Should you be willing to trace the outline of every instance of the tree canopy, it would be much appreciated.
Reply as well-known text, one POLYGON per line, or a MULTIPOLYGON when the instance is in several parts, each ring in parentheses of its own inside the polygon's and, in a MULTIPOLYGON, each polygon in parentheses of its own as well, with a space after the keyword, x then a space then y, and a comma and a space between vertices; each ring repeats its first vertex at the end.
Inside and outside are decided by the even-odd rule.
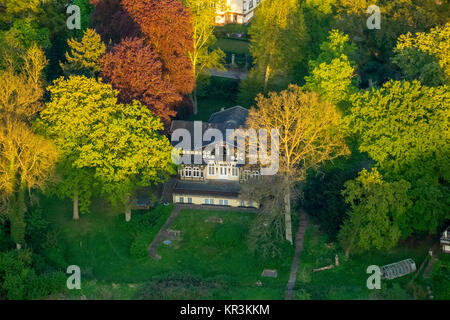
POLYGON ((181 101, 181 97, 173 84, 168 80, 163 72, 163 65, 157 53, 155 53, 149 45, 146 45, 143 39, 130 39, 126 38, 119 44, 113 47, 111 51, 104 56, 101 61, 102 67, 101 75, 116 89, 120 92, 119 96, 121 100, 126 103, 130 103, 135 99, 140 101, 147 106, 168 125, 177 112, 174 108, 175 104, 181 101))

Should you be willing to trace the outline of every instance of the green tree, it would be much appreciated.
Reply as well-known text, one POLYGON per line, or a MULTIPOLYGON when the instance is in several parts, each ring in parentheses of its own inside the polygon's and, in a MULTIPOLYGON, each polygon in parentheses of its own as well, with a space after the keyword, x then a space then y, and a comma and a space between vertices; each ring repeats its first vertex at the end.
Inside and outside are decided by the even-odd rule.
POLYGON ((79 207, 76 203, 79 195, 85 201, 89 198, 88 185, 96 180, 102 191, 113 203, 126 205, 127 218, 129 218, 129 203, 133 190, 138 186, 162 182, 169 174, 174 173, 170 158, 171 148, 169 141, 158 132, 163 129, 160 119, 145 107, 135 100, 132 104, 119 104, 117 100, 118 92, 112 89, 111 85, 102 83, 94 79, 83 76, 72 76, 67 79, 60 78, 49 88, 51 100, 42 112, 37 127, 53 139, 62 152, 68 168, 64 173, 70 176, 70 180, 63 190, 72 190, 75 208, 79 207), (88 174, 93 172, 93 177, 88 174), (90 183, 85 180, 86 176, 90 183))
POLYGON ((82 152, 89 153, 88 149, 83 150, 89 139, 89 135, 95 122, 107 117, 117 103, 117 92, 113 91, 110 86, 99 82, 94 79, 89 79, 83 76, 71 76, 66 81, 63 77, 58 79, 47 89, 50 93, 50 100, 40 114, 40 118, 35 123, 36 129, 54 141, 62 153, 62 158, 58 166, 58 171, 62 179, 53 189, 60 197, 71 197, 73 201, 73 219, 77 220, 79 216, 78 207, 82 213, 87 213, 93 186, 95 181, 94 177, 95 171, 85 167, 77 162, 82 152))
POLYGON ((41 4, 41 0, 3 0, 2 2, 6 8, 5 12, 0 15, 0 21, 10 23, 19 17, 28 16, 38 13, 41 4))
POLYGON ((401 235, 401 231, 398 224, 398 220, 401 220, 407 209, 411 206, 411 202, 408 198, 407 193, 410 184, 403 180, 389 183, 384 181, 375 167, 369 173, 365 168, 360 172, 358 177, 345 183, 345 188, 342 194, 345 198, 345 200, 350 206, 347 217, 339 233, 338 237, 341 244, 345 251, 346 256, 352 253, 360 253, 374 249, 383 250, 381 249, 389 250, 396 246, 401 235))
POLYGON ((433 56, 416 48, 404 48, 400 50, 396 50, 396 54, 392 60, 401 70, 402 74, 400 79, 408 81, 418 80, 423 84, 427 86, 437 86, 445 84, 446 80, 446 77, 442 69, 439 64, 439 61, 433 56))
MULTIPOLYGON (((222 8, 226 6, 225 0, 183 0, 184 5, 189 8, 192 13, 193 17, 192 21, 193 25, 193 39, 194 43, 192 52, 187 53, 192 63, 192 69, 196 86, 199 85, 199 77, 206 74, 207 75, 210 69, 224 69, 223 64, 225 56, 224 52, 220 49, 211 50, 211 47, 215 44, 216 40, 214 33, 215 23, 214 23, 218 8, 222 8)), ((197 88, 195 88, 192 94, 193 106, 194 114, 197 114, 197 109, 198 105, 197 100, 197 88)))
POLYGON ((277 0, 264 0, 256 10, 255 17, 250 27, 249 32, 251 39, 250 51, 255 60, 255 65, 260 74, 264 74, 264 85, 263 92, 267 93, 268 83, 270 78, 276 75, 292 73, 294 66, 301 62, 304 56, 304 52, 303 48, 306 40, 306 31, 302 9, 298 0, 292 0, 284 1, 282 6, 277 0))
MULTIPOLYGON (((278 149, 273 150, 279 155, 279 168, 278 172, 284 179, 283 186, 285 187, 284 200, 285 229, 286 239, 292 243, 291 210, 291 193, 296 182, 304 181, 309 170, 315 170, 324 163, 344 155, 349 155, 349 150, 345 143, 342 117, 335 106, 328 101, 319 98, 318 94, 314 92, 307 92, 295 85, 291 85, 288 89, 278 93, 271 92, 267 98, 259 94, 257 100, 257 107, 250 110, 247 122, 248 128, 259 129, 264 129, 270 132, 274 129, 279 129, 279 142, 278 149)), ((274 144, 271 148, 278 148, 274 144)))
POLYGON ((83 150, 89 150, 89 152, 82 152, 78 164, 87 167, 95 168, 95 176, 101 183, 102 191, 110 200, 114 204, 124 205, 126 221, 131 220, 131 199, 136 188, 158 184, 166 181, 169 176, 176 173, 174 164, 171 159, 171 153, 172 147, 169 140, 159 132, 163 130, 163 125, 159 118, 139 102, 134 100, 132 104, 117 104, 106 119, 96 124, 89 133, 89 143, 83 146, 83 150))
POLYGON ((317 59, 309 62, 310 71, 310 75, 305 77, 306 83, 305 88, 318 93, 334 104, 338 104, 347 100, 352 92, 353 94, 357 89, 355 78, 355 69, 353 64, 348 57, 353 55, 356 50, 355 46, 349 43, 349 36, 342 33, 337 30, 330 31, 328 40, 321 45, 321 53, 317 59))
MULTIPOLYGON (((433 56, 438 62, 446 78, 447 83, 450 79, 450 60, 448 53, 450 50, 450 22, 445 25, 446 26, 433 28, 428 33, 421 32, 417 33, 413 36, 409 33, 399 36, 397 44, 396 51, 401 53, 406 49, 418 49, 416 50, 407 50, 406 52, 410 55, 416 53, 414 57, 417 57, 417 50, 430 56, 433 56)), ((432 60, 425 64, 428 66, 422 70, 430 72, 429 69, 436 70, 436 68, 431 65, 435 60, 432 60)), ((406 69, 407 74, 411 74, 410 70, 406 69)), ((412 58, 407 62, 414 62, 412 58)), ((407 68, 408 68, 407 64, 401 64, 407 68)), ((435 74, 439 72, 435 71, 432 73, 435 74)))
POLYGON ((450 149, 448 142, 449 135, 450 93, 447 86, 431 87, 423 86, 418 82, 389 81, 379 89, 363 92, 351 97, 352 104, 351 113, 347 118, 351 131, 358 135, 360 143, 359 150, 368 153, 370 157, 376 161, 379 168, 385 178, 393 181, 403 179, 411 183, 409 195, 415 206, 404 215, 407 219, 400 225, 403 236, 407 236, 414 232, 436 232, 438 227, 448 216, 449 195, 448 184, 450 177, 449 159, 450 149))
POLYGON ((61 65, 65 75, 75 74, 78 75, 83 75, 93 77, 101 70, 100 59, 106 51, 106 48, 99 35, 92 29, 87 29, 84 34, 80 42, 74 39, 69 39, 68 44, 71 51, 66 53, 66 58, 67 62, 61 65))
POLYGON ((445 24, 448 19, 449 4, 444 1, 416 0, 357 0, 341 0, 334 3, 336 22, 336 27, 347 34, 358 45, 358 55, 356 56, 357 68, 364 83, 370 85, 371 82, 381 84, 391 78, 397 77, 398 69, 393 66, 391 60, 396 43, 399 36, 408 32, 422 32, 438 25, 445 24), (365 12, 370 5, 377 5, 381 12, 381 29, 367 29, 367 20, 370 15, 365 12))

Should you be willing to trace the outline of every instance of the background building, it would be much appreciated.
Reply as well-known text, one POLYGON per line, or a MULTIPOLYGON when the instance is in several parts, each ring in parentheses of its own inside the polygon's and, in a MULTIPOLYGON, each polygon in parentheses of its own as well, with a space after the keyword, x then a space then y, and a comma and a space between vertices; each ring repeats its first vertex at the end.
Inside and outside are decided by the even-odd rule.
POLYGON ((251 20, 254 15, 254 11, 259 4, 263 0, 227 0, 227 7, 226 11, 222 11, 218 12, 218 16, 216 18, 216 24, 220 25, 224 25, 230 23, 243 24, 247 24, 251 20))

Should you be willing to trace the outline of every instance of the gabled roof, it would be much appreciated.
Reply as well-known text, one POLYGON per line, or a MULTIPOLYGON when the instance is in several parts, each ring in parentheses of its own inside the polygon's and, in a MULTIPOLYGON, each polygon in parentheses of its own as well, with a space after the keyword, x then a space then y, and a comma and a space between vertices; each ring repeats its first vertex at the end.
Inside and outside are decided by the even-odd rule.
MULTIPOLYGON (((237 129, 245 126, 246 120, 248 116, 248 110, 240 106, 237 106, 215 113, 210 117, 209 122, 201 122, 202 138, 207 129, 217 129, 222 133, 223 141, 199 141, 201 144, 195 144, 194 133, 195 121, 174 120, 171 124, 170 132, 172 133, 178 129, 185 129, 191 134, 191 150, 198 150, 212 143, 222 142, 226 142, 227 134, 227 129, 237 129)), ((180 143, 175 141, 174 145, 180 143)))
POLYGON ((245 125, 249 112, 248 110, 240 106, 236 106, 231 108, 220 111, 212 114, 209 120, 210 123, 221 123, 226 125, 226 127, 237 128, 245 125))

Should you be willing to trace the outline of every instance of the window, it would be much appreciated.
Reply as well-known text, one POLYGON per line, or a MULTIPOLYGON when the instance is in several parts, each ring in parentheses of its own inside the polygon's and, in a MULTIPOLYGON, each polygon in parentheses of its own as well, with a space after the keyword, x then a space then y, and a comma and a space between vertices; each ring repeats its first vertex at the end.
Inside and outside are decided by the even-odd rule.
POLYGON ((188 203, 191 204, 192 204, 192 198, 188 198, 188 203))
POLYGON ((192 173, 192 171, 191 167, 185 167, 184 173, 185 177, 191 177, 192 173))
POLYGON ((199 167, 193 167, 193 177, 199 177, 200 175, 200 171, 199 167))
POLYGON ((208 166, 208 174, 211 175, 215 175, 216 173, 216 168, 214 163, 209 163, 208 166))
POLYGON ((238 169, 234 164, 231 168, 231 172, 233 177, 237 177, 238 175, 238 169))
POLYGON ((179 197, 179 201, 180 203, 184 203, 184 198, 183 197, 179 197))
POLYGON ((223 202, 225 206, 226 205, 227 207, 228 203, 228 200, 224 200, 223 202))
POLYGON ((205 204, 209 204, 209 199, 206 198, 205 200, 205 204))
POLYGON ((227 176, 228 174, 228 166, 225 164, 221 164, 219 167, 219 175, 222 176, 227 176))
POLYGON ((212 199, 206 198, 205 200, 205 204, 208 204, 213 205, 214 203, 214 199, 212 199))
POLYGON ((223 205, 224 204, 224 200, 219 200, 219 205, 223 205))
POLYGON ((245 207, 245 201, 241 201, 240 204, 241 207, 245 207))

